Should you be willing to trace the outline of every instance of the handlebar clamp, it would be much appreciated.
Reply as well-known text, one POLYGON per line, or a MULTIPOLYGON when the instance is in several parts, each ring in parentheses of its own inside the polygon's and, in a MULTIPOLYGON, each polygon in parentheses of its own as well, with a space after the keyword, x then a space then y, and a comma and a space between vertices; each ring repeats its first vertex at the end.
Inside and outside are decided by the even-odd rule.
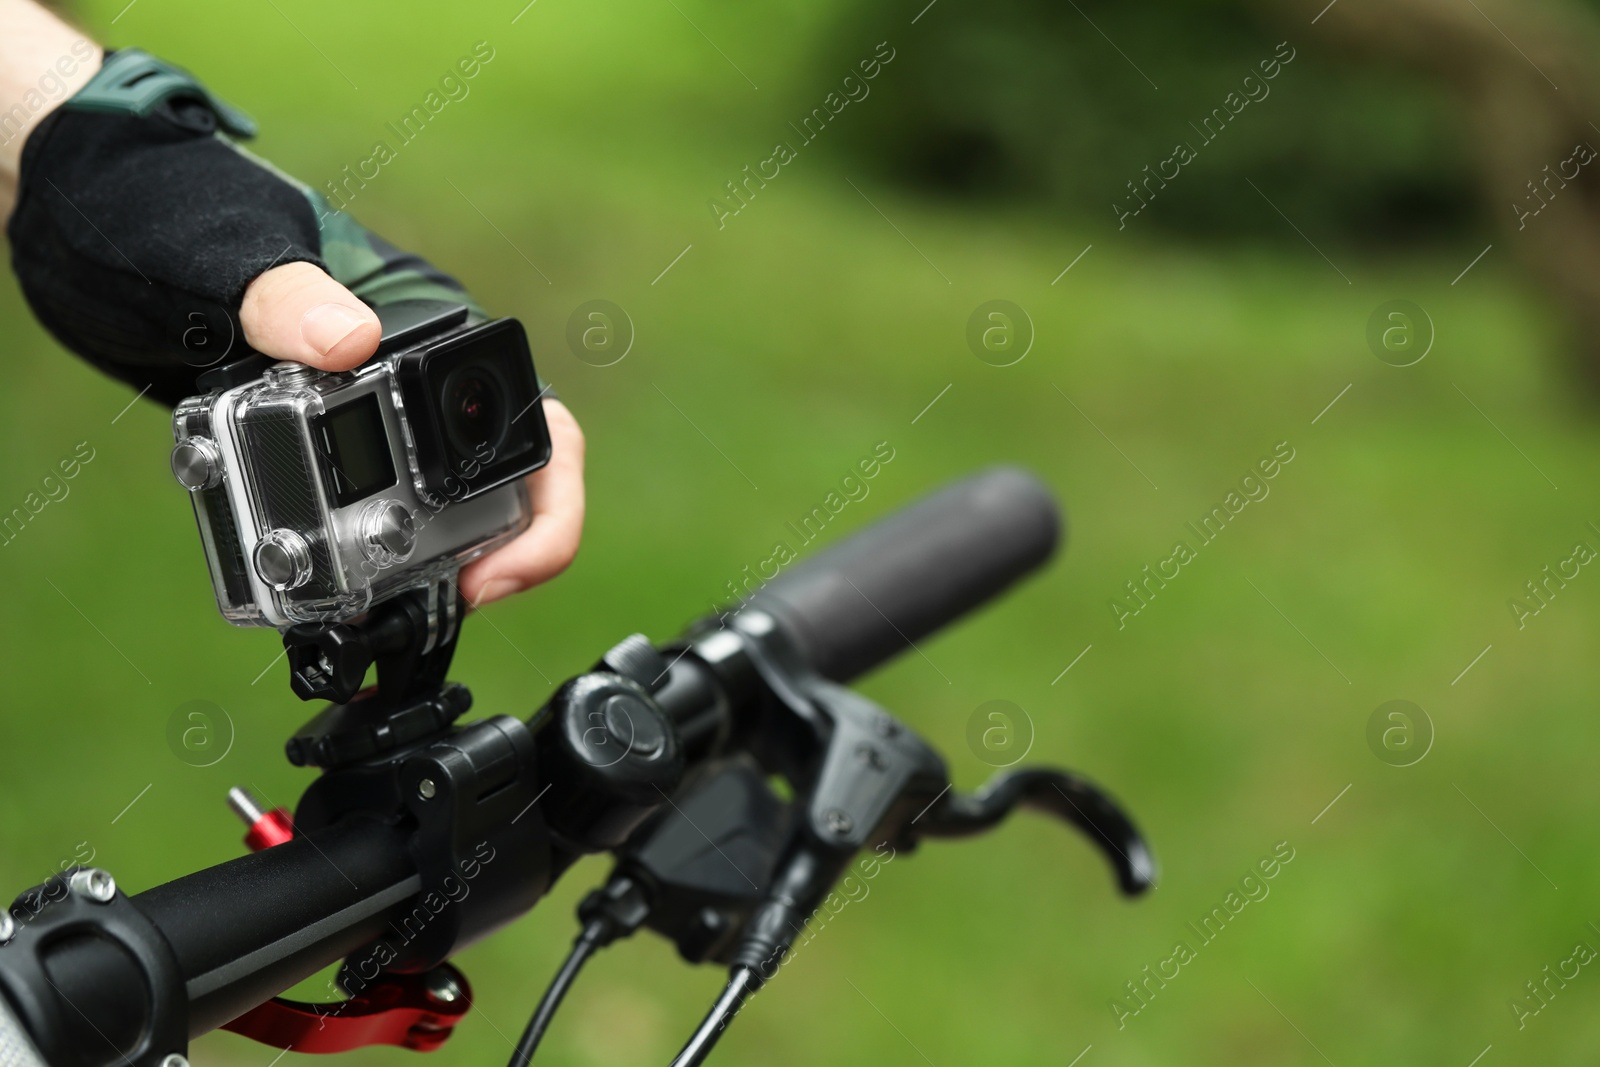
POLYGON ((165 938, 102 869, 73 868, 20 895, 0 922, 12 932, 0 944, 5 966, 0 969, 0 995, 35 1042, 42 1062, 54 1065, 158 1067, 173 1057, 187 1054, 188 998, 179 966, 165 938))

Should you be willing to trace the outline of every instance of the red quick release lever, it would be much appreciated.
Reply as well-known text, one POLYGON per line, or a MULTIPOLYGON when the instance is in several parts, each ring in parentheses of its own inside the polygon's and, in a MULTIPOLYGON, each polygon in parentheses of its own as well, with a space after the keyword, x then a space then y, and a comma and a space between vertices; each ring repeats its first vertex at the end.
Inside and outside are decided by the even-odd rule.
MULTIPOLYGON (((347 1000, 317 1004, 274 998, 226 1024, 221 1028, 270 1046, 300 1053, 336 1053, 373 1045, 391 1045, 419 1051, 432 1051, 445 1042, 471 1006, 471 989, 465 977, 451 965, 444 964, 424 974, 387 974, 347 1000)), ((282 808, 264 810, 252 794, 237 786, 229 790, 228 804, 249 828, 243 842, 254 852, 291 841, 295 834, 290 814, 282 808)))
POLYGON ((270 1046, 300 1053, 335 1053, 372 1045, 390 1045, 426 1052, 440 1047, 471 1006, 471 990, 463 974, 447 963, 424 974, 389 975, 352 998, 334 1003, 306 1004, 275 998, 221 1027, 270 1046))
POLYGON ((244 843, 253 852, 284 843, 292 839, 294 831, 290 813, 281 808, 264 811, 252 794, 239 786, 229 790, 228 801, 233 811, 244 821, 248 828, 244 843))

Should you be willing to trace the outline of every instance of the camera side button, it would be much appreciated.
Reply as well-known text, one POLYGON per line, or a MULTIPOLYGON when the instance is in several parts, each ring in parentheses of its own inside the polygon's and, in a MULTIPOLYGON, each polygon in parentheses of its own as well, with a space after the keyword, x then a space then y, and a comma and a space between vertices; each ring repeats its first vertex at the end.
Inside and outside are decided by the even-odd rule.
POLYGON ((177 443, 171 452, 171 468, 178 483, 192 492, 213 488, 220 483, 223 471, 220 452, 215 442, 205 437, 196 436, 187 438, 177 443))
POLYGON ((360 532, 363 551, 369 561, 380 567, 387 567, 403 563, 410 557, 416 545, 417 533, 414 517, 404 505, 395 500, 377 500, 371 502, 363 509, 360 521, 360 532))
POLYGON ((283 592, 302 586, 311 576, 312 568, 310 548, 303 536, 293 530, 279 529, 269 533, 256 545, 253 555, 254 567, 259 578, 276 591, 283 592))

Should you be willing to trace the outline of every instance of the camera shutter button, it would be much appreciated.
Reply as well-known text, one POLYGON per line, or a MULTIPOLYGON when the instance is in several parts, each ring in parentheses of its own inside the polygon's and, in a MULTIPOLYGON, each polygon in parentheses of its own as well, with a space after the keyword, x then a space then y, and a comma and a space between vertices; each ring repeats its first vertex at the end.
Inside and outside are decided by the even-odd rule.
POLYGON ((255 569, 261 580, 279 592, 291 590, 305 584, 312 572, 310 549, 304 537, 293 530, 279 529, 267 534, 255 547, 253 557, 255 569))
POLYGON ((411 556, 417 541, 416 523, 410 511, 396 500, 378 500, 368 504, 362 513, 360 528, 363 552, 371 563, 381 567, 393 566, 404 562, 411 556))
POLYGON ((223 471, 220 452, 215 442, 205 436, 188 437, 177 443, 171 452, 171 468, 178 483, 192 492, 212 488, 220 483, 223 471))

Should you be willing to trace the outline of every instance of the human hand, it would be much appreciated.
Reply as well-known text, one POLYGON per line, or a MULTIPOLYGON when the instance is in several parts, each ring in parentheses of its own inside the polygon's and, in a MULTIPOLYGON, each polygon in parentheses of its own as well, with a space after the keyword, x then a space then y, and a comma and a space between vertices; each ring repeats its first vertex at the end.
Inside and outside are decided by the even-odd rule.
MULTIPOLYGON (((414 255, 402 252, 329 207, 326 199, 256 160, 217 133, 219 127, 239 138, 253 133, 253 122, 211 96, 188 76, 135 51, 113 53, 89 88, 64 104, 33 131, 23 157, 19 198, 10 224, 14 267, 37 316, 66 346, 154 398, 172 404, 196 392, 198 373, 228 357, 238 339, 265 356, 334 371, 353 369, 375 354, 383 331, 373 307, 401 300, 432 299, 474 306, 458 282, 414 255), (167 85, 167 93, 151 101, 146 91, 150 85, 167 85)), ((552 443, 552 460, 528 479, 534 516, 522 535, 463 569, 458 583, 469 604, 481 605, 547 580, 564 570, 577 552, 584 514, 583 435, 571 413, 556 399, 543 400, 552 443)))
MULTIPOLYGON (((239 314, 245 340, 253 349, 272 358, 297 361, 328 371, 351 370, 376 352, 381 333, 378 317, 370 307, 313 263, 299 262, 272 268, 249 284, 239 314)), ((585 513, 584 463, 586 442, 574 415, 557 399, 542 400, 552 446, 550 463, 526 477, 534 514, 530 527, 512 541, 465 567, 458 578, 459 587, 470 606, 481 606, 552 579, 570 565, 579 547, 585 513)))

